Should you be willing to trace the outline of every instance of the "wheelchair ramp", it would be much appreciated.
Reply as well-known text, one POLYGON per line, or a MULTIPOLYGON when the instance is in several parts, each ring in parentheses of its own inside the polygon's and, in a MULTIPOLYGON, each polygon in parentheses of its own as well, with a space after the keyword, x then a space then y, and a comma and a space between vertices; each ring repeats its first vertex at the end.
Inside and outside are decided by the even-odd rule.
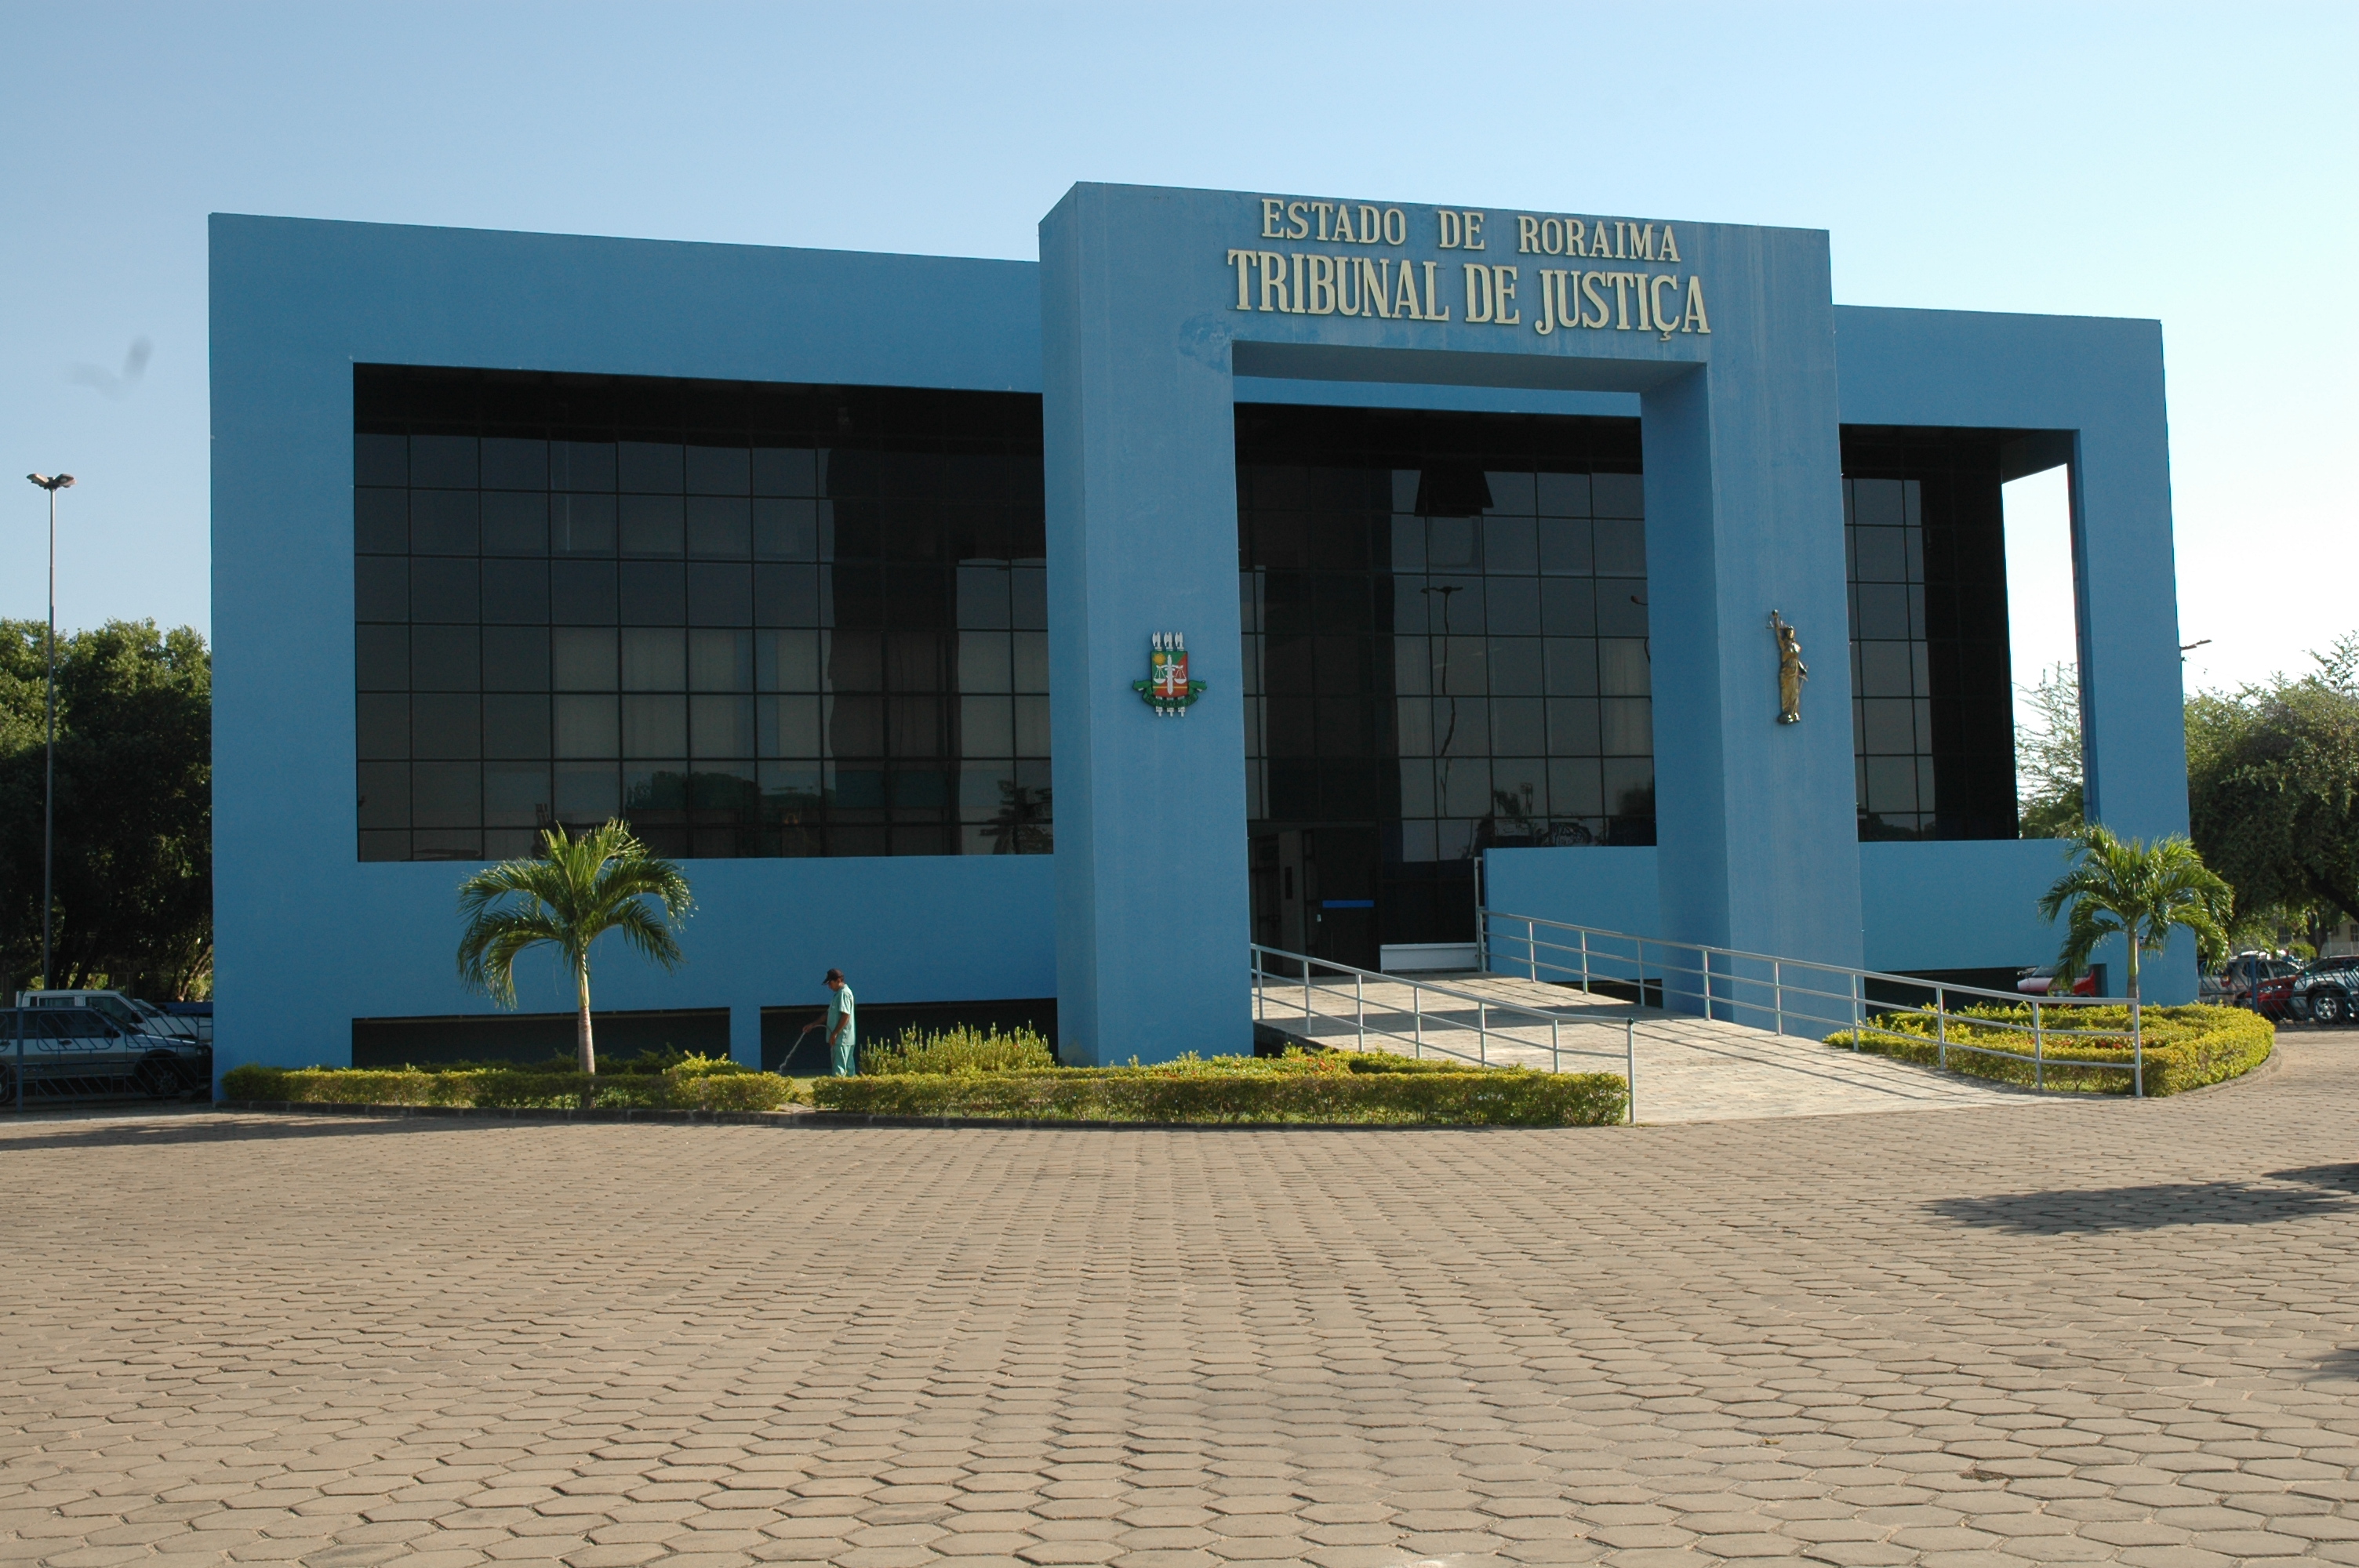
POLYGON ((1256 1024, 1283 1038, 1329 1047, 1361 1048, 1550 1070, 1622 1073, 1632 1065, 1638 1122, 1674 1123, 2042 1103, 2044 1097, 1735 1023, 1687 1017, 1572 988, 1504 976, 1469 973, 1408 977, 1315 979, 1307 994, 1301 979, 1266 974, 1255 995, 1256 1024), (1495 1012, 1468 996, 1500 1003, 1495 1012))

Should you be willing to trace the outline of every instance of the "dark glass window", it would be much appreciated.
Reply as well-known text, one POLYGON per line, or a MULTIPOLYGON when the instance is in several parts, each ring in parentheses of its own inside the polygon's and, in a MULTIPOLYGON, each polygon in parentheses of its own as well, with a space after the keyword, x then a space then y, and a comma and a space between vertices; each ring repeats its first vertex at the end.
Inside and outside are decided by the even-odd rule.
POLYGON ((2015 838, 2017 831, 2001 483, 2003 449, 2019 431, 1845 426, 1842 432, 1859 835, 1863 840, 2015 838))
POLYGON ((364 860, 470 859, 529 852, 538 828, 625 816, 652 849, 677 857, 1047 852, 1051 847, 1039 400, 1025 395, 359 366, 355 373, 354 529, 360 856, 364 860))
POLYGON ((1248 789, 1256 940, 1375 967, 1379 945, 1472 939, 1473 855, 1487 846, 1654 842, 1653 772, 1647 637, 1643 490, 1637 421, 1241 405, 1236 413, 1248 789))

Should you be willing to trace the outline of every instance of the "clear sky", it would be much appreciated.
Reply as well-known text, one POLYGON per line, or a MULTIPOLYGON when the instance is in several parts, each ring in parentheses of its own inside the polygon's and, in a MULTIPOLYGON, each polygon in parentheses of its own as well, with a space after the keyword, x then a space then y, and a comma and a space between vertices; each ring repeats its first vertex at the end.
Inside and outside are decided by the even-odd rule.
MULTIPOLYGON (((2182 633, 2191 686, 2256 678, 2359 626, 2359 527, 2353 477, 2358 5, 116 5, 0 0, 10 79, 1 97, 0 469, 76 471, 62 505, 60 619, 209 623, 205 215, 212 211, 1029 259, 1038 218, 1074 180, 1130 181, 1827 228, 1840 302, 2159 318, 2168 353, 2182 633)), ((0 515, 0 615, 42 613, 42 497, 20 480, 0 515)))

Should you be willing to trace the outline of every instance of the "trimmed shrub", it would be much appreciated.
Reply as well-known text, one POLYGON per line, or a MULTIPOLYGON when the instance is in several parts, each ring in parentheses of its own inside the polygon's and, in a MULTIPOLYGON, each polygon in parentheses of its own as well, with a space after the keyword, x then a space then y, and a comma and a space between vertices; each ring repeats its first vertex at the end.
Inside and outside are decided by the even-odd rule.
POLYGON ((698 1073, 669 1079, 668 1086, 670 1108, 716 1111, 773 1111, 797 1100, 796 1087, 784 1078, 766 1073, 742 1070, 733 1073, 698 1073))
POLYGON ((582 1106, 586 1093, 594 1108, 755 1111, 774 1110, 796 1099, 795 1087, 783 1078, 748 1069, 726 1058, 677 1057, 655 1071, 624 1071, 588 1077, 573 1072, 503 1066, 385 1070, 240 1066, 224 1076, 222 1093, 229 1100, 359 1105, 451 1106, 514 1108, 566 1108, 582 1106))
POLYGON ((1626 1087, 1619 1076, 1541 1073, 1522 1068, 1474 1069, 1369 1053, 1290 1053, 1284 1058, 1192 1057, 1158 1065, 982 1074, 907 1074, 818 1081, 812 1100, 821 1110, 899 1117, 1177 1123, 1320 1123, 1560 1126, 1613 1124, 1627 1114, 1626 1087))
POLYGON ((868 1076, 948 1075, 1055 1069, 1057 1059, 1046 1038, 1033 1029, 1022 1028, 1003 1035, 995 1027, 984 1032, 964 1026, 928 1034, 912 1024, 894 1042, 865 1046, 860 1050, 860 1072, 868 1076))
POLYGON ((231 1069, 222 1078, 222 1095, 226 1099, 243 1101, 281 1101, 288 1098, 280 1089, 287 1070, 249 1065, 231 1069))
MULTIPOLYGON (((2196 1005, 2142 1008, 2143 1092, 2149 1097, 2172 1094, 2239 1076, 2266 1062, 2274 1047, 2275 1025, 2247 1010, 2196 1005)), ((2133 1053, 2126 1005, 2092 1008, 2042 1008, 2045 1024, 2104 1033, 2046 1036, 2039 1078, 2049 1089, 2129 1095, 2133 1053)), ((2034 1063, 1962 1048, 1984 1047, 2031 1055, 2031 1008, 2027 1005, 1971 1008, 1948 1015, 1948 1069, 1968 1076, 2029 1086, 2035 1082, 2034 1063), (2021 1024, 2023 1029, 1996 1027, 2002 1022, 2021 1024)), ((1886 1013, 1869 1019, 1858 1035, 1861 1049, 1916 1063, 1936 1065, 1941 1054, 1933 1020, 1922 1015, 1886 1013)), ((1825 1037, 1829 1045, 1851 1048, 1854 1033, 1848 1028, 1825 1037)))
POLYGON ((463 1105, 474 1103, 472 1081, 481 1070, 433 1073, 412 1067, 398 1069, 284 1069, 249 1065, 232 1069, 223 1079, 223 1098, 240 1100, 362 1104, 463 1105))

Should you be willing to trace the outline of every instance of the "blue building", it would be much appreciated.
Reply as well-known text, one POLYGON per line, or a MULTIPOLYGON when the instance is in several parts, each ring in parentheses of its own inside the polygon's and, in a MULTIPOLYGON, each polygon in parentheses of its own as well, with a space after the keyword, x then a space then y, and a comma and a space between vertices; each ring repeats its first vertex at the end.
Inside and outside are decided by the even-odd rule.
MULTIPOLYGON (((699 902, 677 974, 617 960, 594 977, 609 1044, 663 1039, 777 1064, 841 966, 879 1024, 952 1016, 1052 1025, 1070 1061, 1245 1048, 1248 939, 1368 967, 1473 940, 1478 881, 1491 908, 1823 962, 1914 972, 1990 972, 2053 955, 2030 905, 2062 863, 2057 843, 2017 837, 2001 483, 2069 465, 2090 810, 2126 834, 2183 832, 2186 808, 2160 333, 2157 322, 1837 307, 1824 232, 1623 217, 1088 185, 1043 219, 1038 265, 216 216, 212 230, 217 934, 222 1066, 507 1054, 567 1039, 562 1019, 496 1019, 456 980, 453 887, 469 865, 529 850, 540 827, 622 817, 690 871, 699 902), (1797 722, 1782 722, 1776 614, 1808 664, 1797 722)), ((526 1012, 565 1012, 554 971, 519 976, 526 1012)), ((2157 972, 2164 1000, 2193 994, 2191 962, 2157 972)))

